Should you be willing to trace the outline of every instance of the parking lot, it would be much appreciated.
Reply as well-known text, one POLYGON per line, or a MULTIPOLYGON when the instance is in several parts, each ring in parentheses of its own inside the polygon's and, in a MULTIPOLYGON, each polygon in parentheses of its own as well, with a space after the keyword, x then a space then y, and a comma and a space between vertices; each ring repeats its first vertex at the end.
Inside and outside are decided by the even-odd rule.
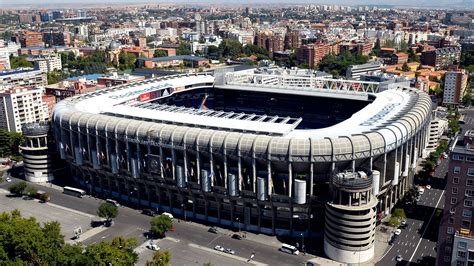
POLYGON ((52 204, 45 204, 33 199, 24 199, 20 197, 8 197, 9 192, 3 189, 0 189, 0 212, 10 212, 15 209, 18 209, 21 213, 23 217, 35 217, 39 223, 42 223, 50 221, 58 221, 61 225, 61 233, 65 236, 65 240, 71 239, 74 235, 73 230, 78 227, 81 227, 84 232, 90 229, 90 224, 92 215, 87 214, 75 211, 70 211, 63 207, 52 204))
MULTIPOLYGON (((258 265, 264 265, 254 262, 247 262, 250 254, 237 254, 233 255, 218 251, 211 248, 202 246, 173 238, 168 237, 160 240, 153 240, 153 243, 157 245, 162 251, 168 250, 172 253, 171 265, 202 265, 205 263, 211 263, 211 265, 247 265, 251 264, 258 265), (247 258, 243 257, 247 255, 249 256, 247 258)), ((147 260, 151 261, 154 251, 153 251, 145 246, 150 245, 150 241, 148 241, 134 250, 139 253, 139 260, 137 265, 144 265, 147 260)))

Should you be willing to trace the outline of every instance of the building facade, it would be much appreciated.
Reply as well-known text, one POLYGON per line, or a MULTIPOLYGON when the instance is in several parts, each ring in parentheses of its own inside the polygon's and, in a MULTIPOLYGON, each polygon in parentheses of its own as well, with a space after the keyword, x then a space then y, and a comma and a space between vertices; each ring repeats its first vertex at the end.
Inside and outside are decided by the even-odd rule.
POLYGON ((5 90, 0 92, 0 128, 13 132, 21 132, 24 124, 43 121, 47 121, 48 119, 47 107, 43 104, 42 97, 43 94, 42 89, 14 88, 16 89, 5 90))
POLYGON ((62 70, 62 66, 61 57, 58 55, 46 55, 48 56, 43 56, 31 57, 27 60, 34 63, 35 68, 45 72, 59 71, 62 70))
POLYGON ((353 65, 349 66, 346 72, 346 78, 349 79, 360 80, 361 75, 372 74, 380 73, 382 69, 383 64, 381 62, 377 61, 372 61, 374 62, 369 62, 365 64, 355 65, 353 65))
POLYGON ((434 66, 437 70, 442 69, 447 69, 449 66, 460 62, 461 52, 461 47, 450 47, 436 48, 430 47, 421 53, 421 65, 427 65, 434 66))
POLYGON ((445 84, 443 98, 443 104, 448 105, 458 105, 462 103, 462 99, 465 94, 468 83, 468 79, 469 73, 465 70, 457 70, 453 71, 449 71, 445 73, 445 84))
POLYGON ((450 149, 449 160, 449 164, 445 192, 445 205, 439 229, 437 249, 437 265, 472 265, 472 263, 467 263, 468 258, 473 258, 472 253, 468 250, 474 250, 474 246, 471 239, 474 235, 474 222, 472 214, 474 210, 474 151, 473 147, 474 141, 474 131, 471 130, 466 132, 463 136, 456 139, 453 145, 450 149))
POLYGON ((16 69, 12 70, 0 71, 0 86, 25 86, 32 87, 43 86, 47 85, 47 78, 46 73, 40 70, 28 68, 23 69, 16 69))

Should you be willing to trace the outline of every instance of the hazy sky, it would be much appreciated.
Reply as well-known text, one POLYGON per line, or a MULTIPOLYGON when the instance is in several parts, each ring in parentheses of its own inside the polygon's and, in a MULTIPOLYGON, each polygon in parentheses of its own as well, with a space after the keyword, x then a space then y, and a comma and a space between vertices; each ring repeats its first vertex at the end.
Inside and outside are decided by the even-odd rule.
MULTIPOLYGON (((163 3, 199 3, 220 4, 218 3, 247 5, 258 4, 260 5, 268 3, 286 3, 329 4, 356 5, 372 5, 377 4, 381 5, 418 6, 446 6, 455 5, 474 10, 474 0, 419 0, 415 1, 411 0, 224 0, 171 0, 165 1, 137 0, 103 0, 99 1, 95 0, 0 0, 0 6, 16 6, 30 4, 36 6, 45 5, 51 8, 51 4, 63 4, 69 5, 74 4, 89 4, 112 3, 131 3, 136 4, 141 2, 154 4, 163 3)), ((62 7, 58 5, 57 8, 62 7)))

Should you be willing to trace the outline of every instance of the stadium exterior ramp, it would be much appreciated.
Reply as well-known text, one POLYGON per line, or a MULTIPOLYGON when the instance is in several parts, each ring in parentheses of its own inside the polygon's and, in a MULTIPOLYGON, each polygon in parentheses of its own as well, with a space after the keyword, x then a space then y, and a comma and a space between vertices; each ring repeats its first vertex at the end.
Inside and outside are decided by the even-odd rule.
MULTIPOLYGON (((268 234, 301 236, 324 236, 326 254, 333 259, 343 262, 366 261, 372 258, 376 220, 387 214, 413 183, 413 171, 426 146, 430 119, 431 101, 427 95, 414 89, 401 87, 383 91, 359 91, 364 95, 371 97, 373 101, 344 121, 327 128, 315 129, 299 129, 299 118, 281 119, 274 117, 201 110, 183 107, 151 104, 153 100, 176 95, 181 92, 200 89, 227 89, 232 83, 215 84, 215 77, 209 74, 186 74, 153 79, 109 88, 63 100, 53 110, 53 129, 61 157, 70 164, 74 180, 92 193, 132 203, 139 207, 154 208, 200 220, 268 234), (365 220, 363 229, 357 222, 365 220)), ((238 85, 257 91, 278 88, 292 94, 291 84, 280 85, 268 84, 253 85, 252 81, 238 85)), ((309 93, 313 85, 302 85, 309 93)), ((348 97, 356 92, 349 90, 348 97)))

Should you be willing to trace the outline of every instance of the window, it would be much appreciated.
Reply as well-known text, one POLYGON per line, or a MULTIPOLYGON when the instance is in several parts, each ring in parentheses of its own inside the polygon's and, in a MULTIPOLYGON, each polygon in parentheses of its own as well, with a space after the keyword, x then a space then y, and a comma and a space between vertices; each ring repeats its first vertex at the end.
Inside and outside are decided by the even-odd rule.
POLYGON ((470 156, 466 156, 466 161, 470 162, 474 162, 474 157, 470 156))
POLYGON ((459 166, 455 166, 454 169, 454 173, 456 174, 460 173, 461 169, 461 167, 459 166))
POLYGON ((450 224, 454 224, 454 220, 455 221, 454 217, 449 217, 448 220, 449 225, 450 224))
POLYGON ((457 198, 456 197, 452 197, 451 200, 451 204, 456 204, 457 202, 457 198))
POLYGON ((454 232, 454 228, 452 227, 448 227, 447 230, 448 235, 449 234, 453 234, 454 232))
POLYGON ((472 217, 472 211, 465 209, 463 211, 463 217, 468 217, 468 218, 472 217))
POLYGON ((464 207, 472 207, 473 205, 472 200, 466 200, 468 199, 464 200, 464 207))
POLYGON ((446 262, 450 262, 450 256, 444 256, 444 261, 446 262))
POLYGON ((466 249, 467 247, 467 242, 460 241, 458 244, 458 248, 462 249, 466 249))
POLYGON ((453 183, 455 184, 459 184, 459 177, 453 177, 453 183))
POLYGON ((474 251, 469 251, 468 254, 468 259, 470 260, 474 260, 474 251))
POLYGON ((456 266, 464 266, 465 265, 465 261, 461 260, 456 260, 456 266))
POLYGON ((449 234, 446 238, 447 243, 452 243, 453 240, 451 235, 450 237, 449 234))
POLYGON ((464 156, 458 155, 457 156, 456 154, 452 156, 453 160, 462 161, 464 160, 464 156))
POLYGON ((470 229, 470 221, 468 220, 462 220, 461 227, 462 228, 466 229, 470 229))
POLYGON ((466 189, 465 192, 465 196, 468 197, 474 197, 474 190, 470 189, 466 189))
POLYGON ((474 168, 468 168, 467 175, 470 176, 474 176, 474 168))
POLYGON ((466 251, 458 251, 457 256, 460 258, 466 258, 466 251))
POLYGON ((457 194, 458 192, 458 188, 457 187, 453 187, 452 190, 452 194, 457 194))
POLYGON ((466 181, 466 185, 469 186, 474 186, 474 179, 467 179, 466 181))

